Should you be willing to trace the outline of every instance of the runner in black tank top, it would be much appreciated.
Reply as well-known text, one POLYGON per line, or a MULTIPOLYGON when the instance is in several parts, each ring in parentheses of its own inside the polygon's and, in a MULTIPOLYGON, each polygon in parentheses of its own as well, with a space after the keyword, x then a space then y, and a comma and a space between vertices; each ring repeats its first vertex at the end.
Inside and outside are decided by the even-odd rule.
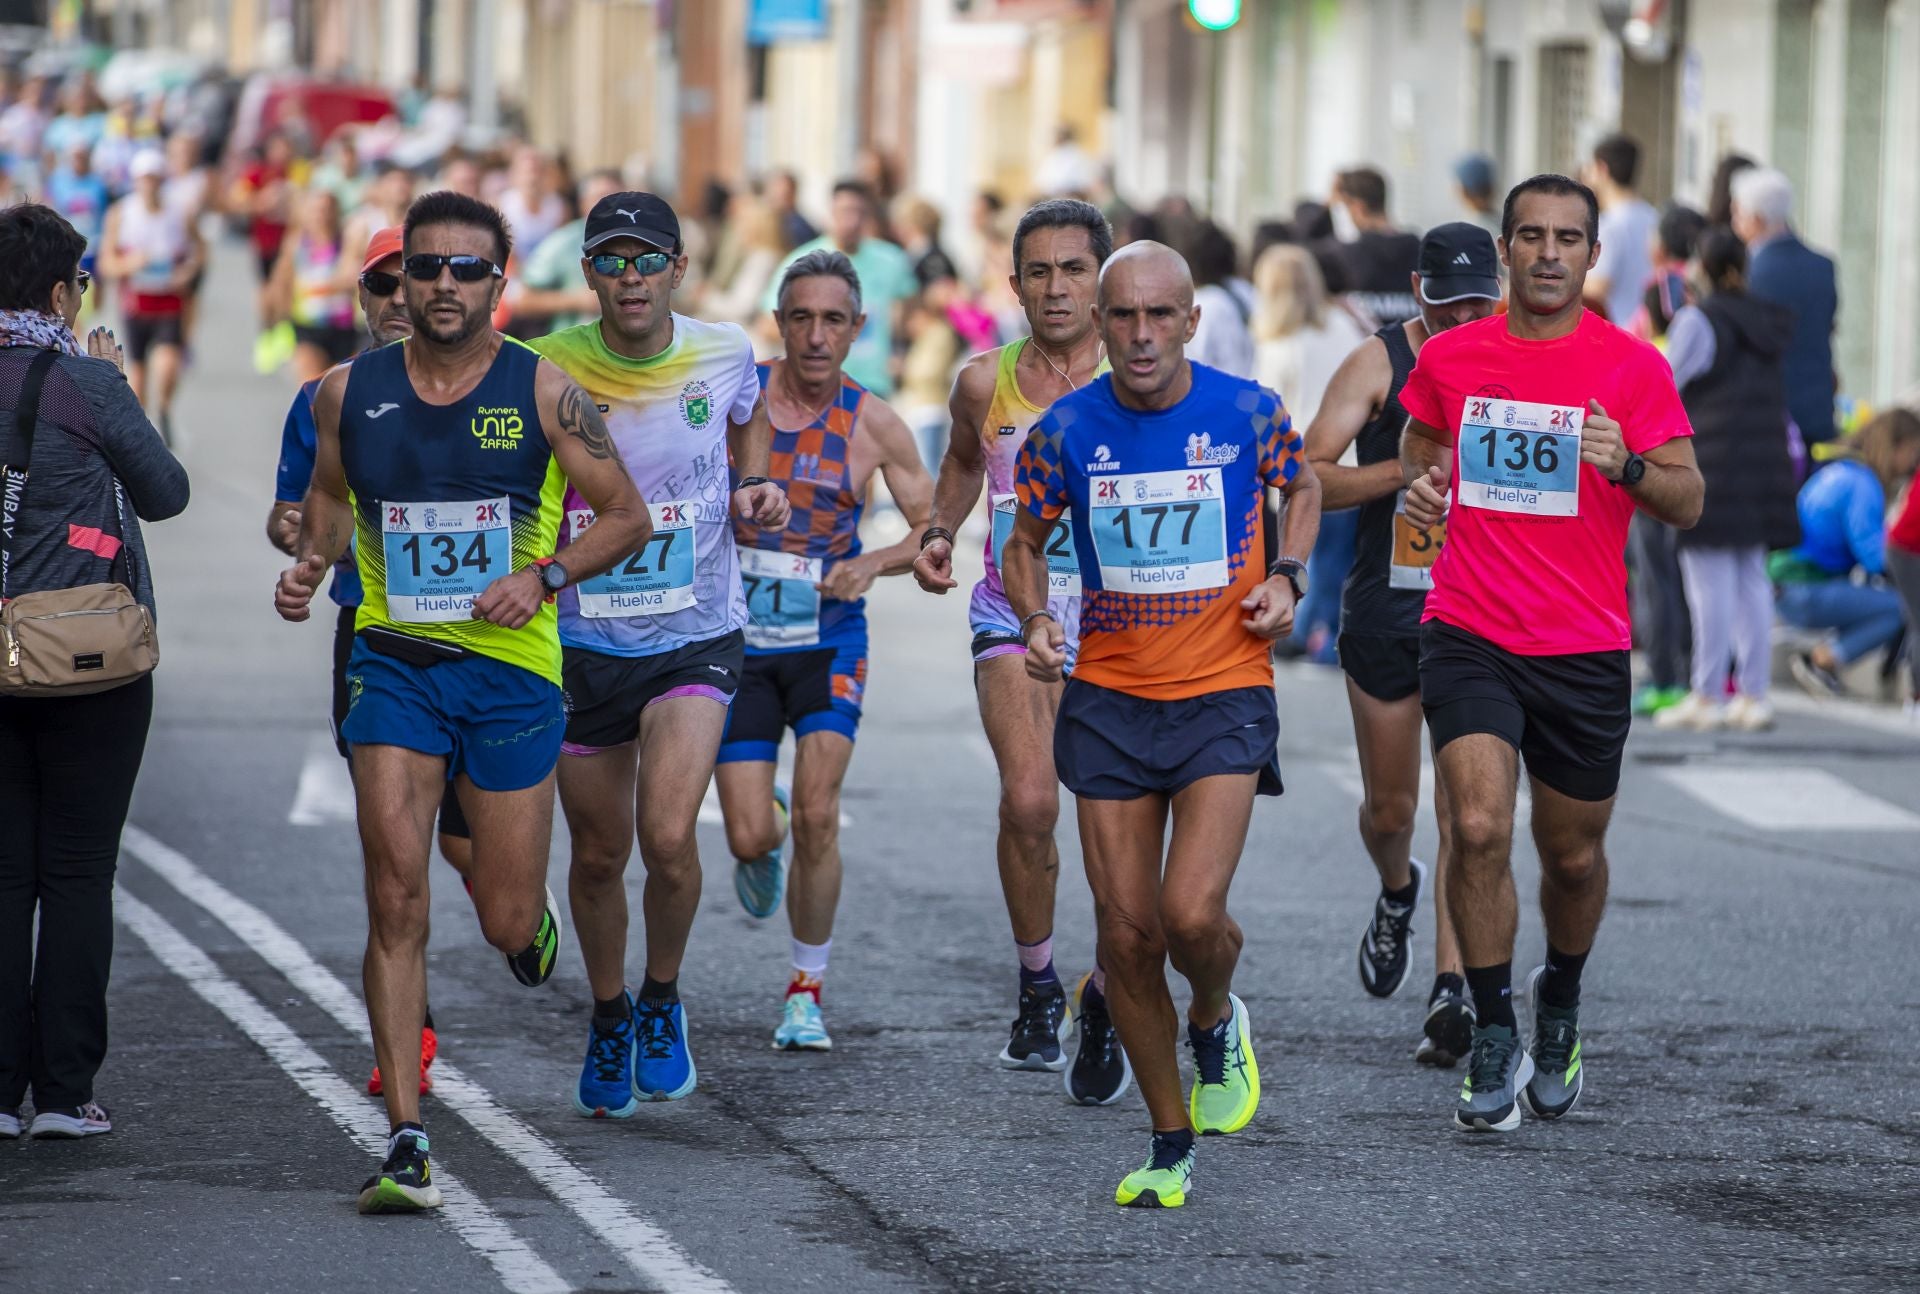
MULTIPOLYGON (((1359 506, 1356 558, 1343 588, 1339 657, 1347 678, 1364 787, 1359 829, 1382 886, 1359 948, 1358 969, 1363 986, 1372 996, 1390 997, 1403 985, 1411 966, 1412 919, 1428 869, 1409 854, 1420 797, 1422 726, 1418 672, 1418 634, 1433 560, 1443 541, 1444 526, 1421 532, 1401 516, 1404 489, 1399 450, 1407 415, 1397 399, 1428 336, 1491 313, 1499 297, 1498 262, 1491 236, 1473 225, 1453 224, 1436 227, 1422 241, 1419 271, 1411 277, 1420 316, 1383 328, 1354 351, 1335 374, 1307 436, 1307 452, 1322 483, 1324 509, 1359 506), (1340 464, 1351 445, 1358 467, 1340 464)), ((1442 834, 1434 867, 1436 973, 1417 1061, 1451 1068, 1470 1046, 1473 1017, 1442 885, 1449 845, 1442 834)))

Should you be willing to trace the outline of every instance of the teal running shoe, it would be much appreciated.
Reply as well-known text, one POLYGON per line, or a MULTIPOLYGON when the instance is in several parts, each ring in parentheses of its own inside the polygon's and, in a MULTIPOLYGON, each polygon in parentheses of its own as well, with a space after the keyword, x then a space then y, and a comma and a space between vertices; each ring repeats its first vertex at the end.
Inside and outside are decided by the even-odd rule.
POLYGON ((734 883, 737 896, 748 914, 763 920, 778 911, 784 891, 785 867, 784 855, 790 824, 788 793, 776 784, 774 792, 776 822, 779 828, 779 845, 755 860, 736 860, 734 883))
POLYGON ((773 1036, 773 1049, 786 1050, 831 1051, 832 1041, 826 1030, 821 1009, 810 993, 801 992, 787 995, 783 1010, 783 1017, 773 1036))

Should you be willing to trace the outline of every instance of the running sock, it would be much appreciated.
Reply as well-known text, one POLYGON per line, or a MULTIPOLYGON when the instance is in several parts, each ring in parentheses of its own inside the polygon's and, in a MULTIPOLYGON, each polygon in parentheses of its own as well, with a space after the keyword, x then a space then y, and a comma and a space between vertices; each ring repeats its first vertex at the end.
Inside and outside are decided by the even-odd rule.
POLYGON ((596 999, 594 1005, 593 1020, 596 1025, 607 1026, 617 1026, 622 1020, 630 1017, 631 1011, 625 992, 613 998, 605 1000, 596 999))
POLYGON ((388 1145, 388 1154, 392 1155, 397 1138, 404 1133, 411 1132, 419 1138, 422 1148, 426 1148, 427 1138, 423 1125, 416 1121, 405 1121, 392 1125, 388 1145))
POLYGON ((1053 964, 1052 936, 1050 935, 1032 944, 1015 941, 1021 967, 1020 974, 1020 984, 1023 989, 1031 988, 1040 989, 1050 985, 1058 986, 1059 980, 1053 964))
POLYGON ((1412 907, 1417 900, 1418 890, 1418 875, 1410 870, 1410 879, 1406 885, 1398 889, 1389 889, 1383 884, 1381 888, 1381 897, 1389 903, 1401 908, 1412 907))
POLYGON ((1512 1002, 1511 977, 1511 960, 1489 967, 1465 967, 1465 979, 1474 1000, 1478 1026, 1485 1027, 1500 1025, 1518 1032, 1512 1002))
POLYGON ((1195 1135, 1190 1127, 1169 1131, 1155 1130, 1152 1137, 1152 1163, 1157 1168, 1171 1168, 1193 1149, 1195 1135))
POLYGON ((658 1004, 670 1005, 678 1002, 677 978, 664 982, 657 981, 649 975, 644 978, 639 996, 642 1001, 658 1004))
POLYGON ((1549 942, 1545 964, 1545 970, 1539 985, 1539 993, 1542 1004, 1556 1009, 1569 1010, 1578 1007, 1580 996, 1580 980, 1589 953, 1572 954, 1558 950, 1549 942))
POLYGON ((807 944, 796 938, 791 940, 794 974, 787 991, 788 997, 798 993, 809 993, 817 1005, 820 1001, 822 985, 827 968, 832 941, 831 938, 819 945, 807 944))
POLYGON ((1462 975, 1451 973, 1441 973, 1436 975, 1428 1001, 1429 1007, 1445 993, 1464 995, 1466 991, 1466 980, 1462 975))

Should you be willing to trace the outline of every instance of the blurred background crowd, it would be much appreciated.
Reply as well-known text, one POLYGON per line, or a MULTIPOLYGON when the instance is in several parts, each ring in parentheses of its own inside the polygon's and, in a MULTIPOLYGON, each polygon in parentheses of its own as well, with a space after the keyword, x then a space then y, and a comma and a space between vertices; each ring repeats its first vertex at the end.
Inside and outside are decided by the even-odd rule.
MULTIPOLYGON (((1749 479, 1739 452, 1709 470, 1709 493, 1780 521, 1739 541, 1762 552, 1772 666, 1815 693, 1920 697, 1920 670, 1898 672, 1920 593, 1920 521, 1907 501, 1920 459, 1920 237, 1919 0, 1246 0, 59 0, 1 6, 0 201, 45 200, 90 239, 91 310, 130 331, 130 376, 163 429, 192 356, 199 286, 211 256, 245 255, 258 282, 256 365, 305 381, 365 344, 353 291, 367 241, 427 189, 456 189, 499 206, 516 243, 498 327, 526 338, 575 322, 598 308, 578 268, 582 213, 606 192, 646 187, 676 203, 691 263, 677 309, 747 327, 764 355, 776 344, 769 289, 787 258, 829 243, 854 259, 870 316, 847 368, 897 405, 935 465, 945 449, 950 381, 963 359, 1026 328, 1008 281, 1011 226, 1031 200, 1071 193, 1107 212, 1119 243, 1152 238, 1179 248, 1193 268, 1202 316, 1192 358, 1273 385, 1304 427, 1338 362, 1374 328, 1415 312, 1408 284, 1424 226, 1464 219, 1497 234, 1506 186, 1542 169, 1580 175, 1600 195, 1602 259, 1589 281, 1591 308, 1668 350, 1696 424, 1781 439, 1791 478, 1749 479), (1780 380, 1763 393, 1726 375, 1749 361, 1780 380)), ((1719 690, 1744 688, 1715 626, 1750 573, 1688 560, 1683 539, 1640 517, 1631 552, 1648 711, 1694 727, 1728 721, 1719 690)), ((1328 516, 1292 654, 1331 663, 1352 520, 1328 516)))

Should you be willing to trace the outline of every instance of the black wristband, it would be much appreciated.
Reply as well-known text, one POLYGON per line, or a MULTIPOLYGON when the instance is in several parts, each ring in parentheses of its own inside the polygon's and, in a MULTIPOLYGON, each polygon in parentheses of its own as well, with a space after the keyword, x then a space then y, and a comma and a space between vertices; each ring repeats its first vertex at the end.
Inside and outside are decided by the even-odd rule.
POLYGON ((923 533, 920 543, 920 549, 924 550, 927 544, 937 539, 943 540, 952 546, 955 538, 951 531, 943 527, 935 526, 930 526, 923 533))
POLYGON ((769 483, 769 478, 762 476, 750 476, 741 479, 735 487, 736 491, 749 488, 755 486, 769 483))

